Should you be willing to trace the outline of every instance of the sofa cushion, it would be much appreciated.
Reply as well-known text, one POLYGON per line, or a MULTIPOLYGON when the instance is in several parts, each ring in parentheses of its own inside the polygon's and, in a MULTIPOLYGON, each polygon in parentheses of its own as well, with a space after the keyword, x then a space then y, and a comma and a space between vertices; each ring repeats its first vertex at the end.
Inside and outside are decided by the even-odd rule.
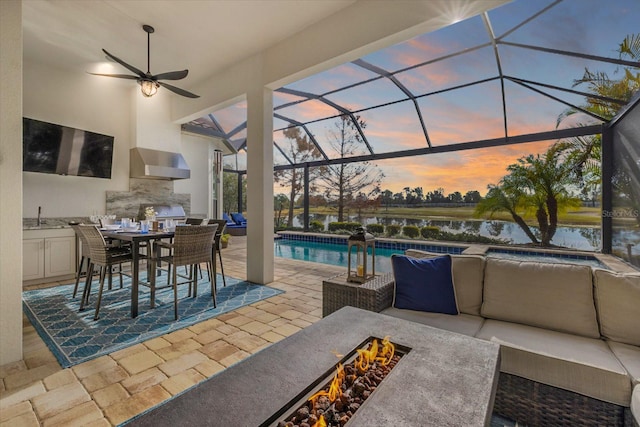
POLYGON ((595 338, 600 337, 593 294, 591 267, 585 265, 565 264, 554 264, 537 262, 509 260, 487 257, 485 269, 483 301, 481 313, 483 317, 535 326, 595 338))
POLYGON ((640 347, 634 346, 613 341, 607 341, 607 343, 614 354, 618 359, 629 374, 633 383, 636 384, 640 384, 640 347))
POLYGON ((420 311, 401 309, 391 307, 382 311, 381 313, 406 320, 424 324, 430 326, 470 336, 474 336, 480 329, 484 321, 483 317, 466 314, 453 315, 437 313, 432 313, 420 311))
POLYGON ((603 340, 590 338, 513 323, 486 319, 476 337, 501 344, 501 371, 608 402, 628 407, 631 396, 631 381, 624 368, 603 340))
POLYGON ((595 298, 602 335, 608 339, 633 345, 640 346, 640 274, 619 274, 607 270, 595 269, 594 274, 595 298))
MULTIPOLYGON (((484 267, 485 262, 484 257, 476 255, 451 255, 453 272, 453 280, 459 312, 479 316, 482 302, 484 267)), ((411 249, 405 250, 405 255, 417 258, 431 258, 443 255, 434 253, 411 249)))
POLYGON ((458 314, 455 292, 453 285, 451 256, 447 255, 431 259, 419 259, 395 254, 390 257, 395 281, 393 307, 402 309, 451 314, 458 314))

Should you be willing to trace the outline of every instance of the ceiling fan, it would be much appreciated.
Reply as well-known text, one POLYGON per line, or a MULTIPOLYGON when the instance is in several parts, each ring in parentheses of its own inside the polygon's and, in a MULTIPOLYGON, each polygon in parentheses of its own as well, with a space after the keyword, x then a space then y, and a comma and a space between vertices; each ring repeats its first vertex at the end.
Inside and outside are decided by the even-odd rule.
POLYGON ((144 96, 149 97, 153 96, 161 86, 179 95, 191 98, 199 98, 199 96, 187 91, 169 84, 159 81, 160 80, 179 80, 184 78, 188 75, 188 70, 176 71, 169 72, 152 75, 150 72, 150 34, 155 31, 153 27, 148 25, 143 25, 142 28, 147 34, 148 43, 147 62, 147 71, 146 73, 135 67, 127 63, 103 49, 102 50, 108 57, 117 62, 129 70, 138 75, 118 74, 111 74, 89 73, 95 75, 112 77, 136 80, 141 86, 141 90, 144 96))

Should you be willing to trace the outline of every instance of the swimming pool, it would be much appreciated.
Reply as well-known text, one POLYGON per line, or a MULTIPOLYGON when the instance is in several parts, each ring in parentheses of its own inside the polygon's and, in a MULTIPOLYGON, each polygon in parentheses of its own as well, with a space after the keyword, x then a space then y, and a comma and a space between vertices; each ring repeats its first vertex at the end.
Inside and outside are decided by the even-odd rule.
MULTIPOLYGON (((347 240, 342 237, 329 236, 323 237, 300 234, 287 234, 274 241, 274 256, 293 259, 328 264, 336 266, 347 266, 347 240)), ((569 263, 585 265, 600 268, 608 268, 594 256, 586 254, 571 254, 544 252, 507 248, 491 248, 486 252, 486 256, 527 261, 538 261, 550 263, 569 263)), ((460 246, 432 245, 409 242, 376 240, 376 253, 375 268, 376 272, 384 273, 392 271, 390 257, 394 254, 402 254, 407 249, 416 249, 439 253, 460 254, 468 247, 460 246)))
MULTIPOLYGON (((274 248, 275 256, 291 259, 322 263, 337 266, 347 266, 348 252, 345 238, 322 238, 323 241, 315 241, 308 239, 302 240, 287 238, 275 239, 274 248)), ((383 273, 392 271, 390 257, 394 254, 401 254, 409 248, 441 253, 460 254, 466 247, 435 245, 424 245, 388 242, 376 242, 375 272, 383 273)))

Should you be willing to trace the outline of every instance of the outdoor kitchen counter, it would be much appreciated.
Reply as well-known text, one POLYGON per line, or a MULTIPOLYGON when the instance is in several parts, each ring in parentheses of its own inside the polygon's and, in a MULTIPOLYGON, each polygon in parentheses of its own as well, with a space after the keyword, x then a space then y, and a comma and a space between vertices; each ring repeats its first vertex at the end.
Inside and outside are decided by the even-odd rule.
POLYGON ((344 307, 310 326, 227 369, 169 401, 131 421, 128 425, 137 426, 259 426, 320 377, 334 370, 337 359, 332 350, 346 355, 369 337, 383 338, 389 334, 391 342, 411 348, 351 419, 348 426, 481 426, 490 424, 499 371, 499 345, 494 343, 351 307, 344 307))

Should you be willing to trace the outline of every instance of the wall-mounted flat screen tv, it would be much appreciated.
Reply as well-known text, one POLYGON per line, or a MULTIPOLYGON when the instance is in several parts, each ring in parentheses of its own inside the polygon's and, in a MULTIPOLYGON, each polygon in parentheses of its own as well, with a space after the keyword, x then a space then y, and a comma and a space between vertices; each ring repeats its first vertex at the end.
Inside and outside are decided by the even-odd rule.
POLYGON ((104 178, 111 179, 114 137, 23 117, 23 171, 104 178))

